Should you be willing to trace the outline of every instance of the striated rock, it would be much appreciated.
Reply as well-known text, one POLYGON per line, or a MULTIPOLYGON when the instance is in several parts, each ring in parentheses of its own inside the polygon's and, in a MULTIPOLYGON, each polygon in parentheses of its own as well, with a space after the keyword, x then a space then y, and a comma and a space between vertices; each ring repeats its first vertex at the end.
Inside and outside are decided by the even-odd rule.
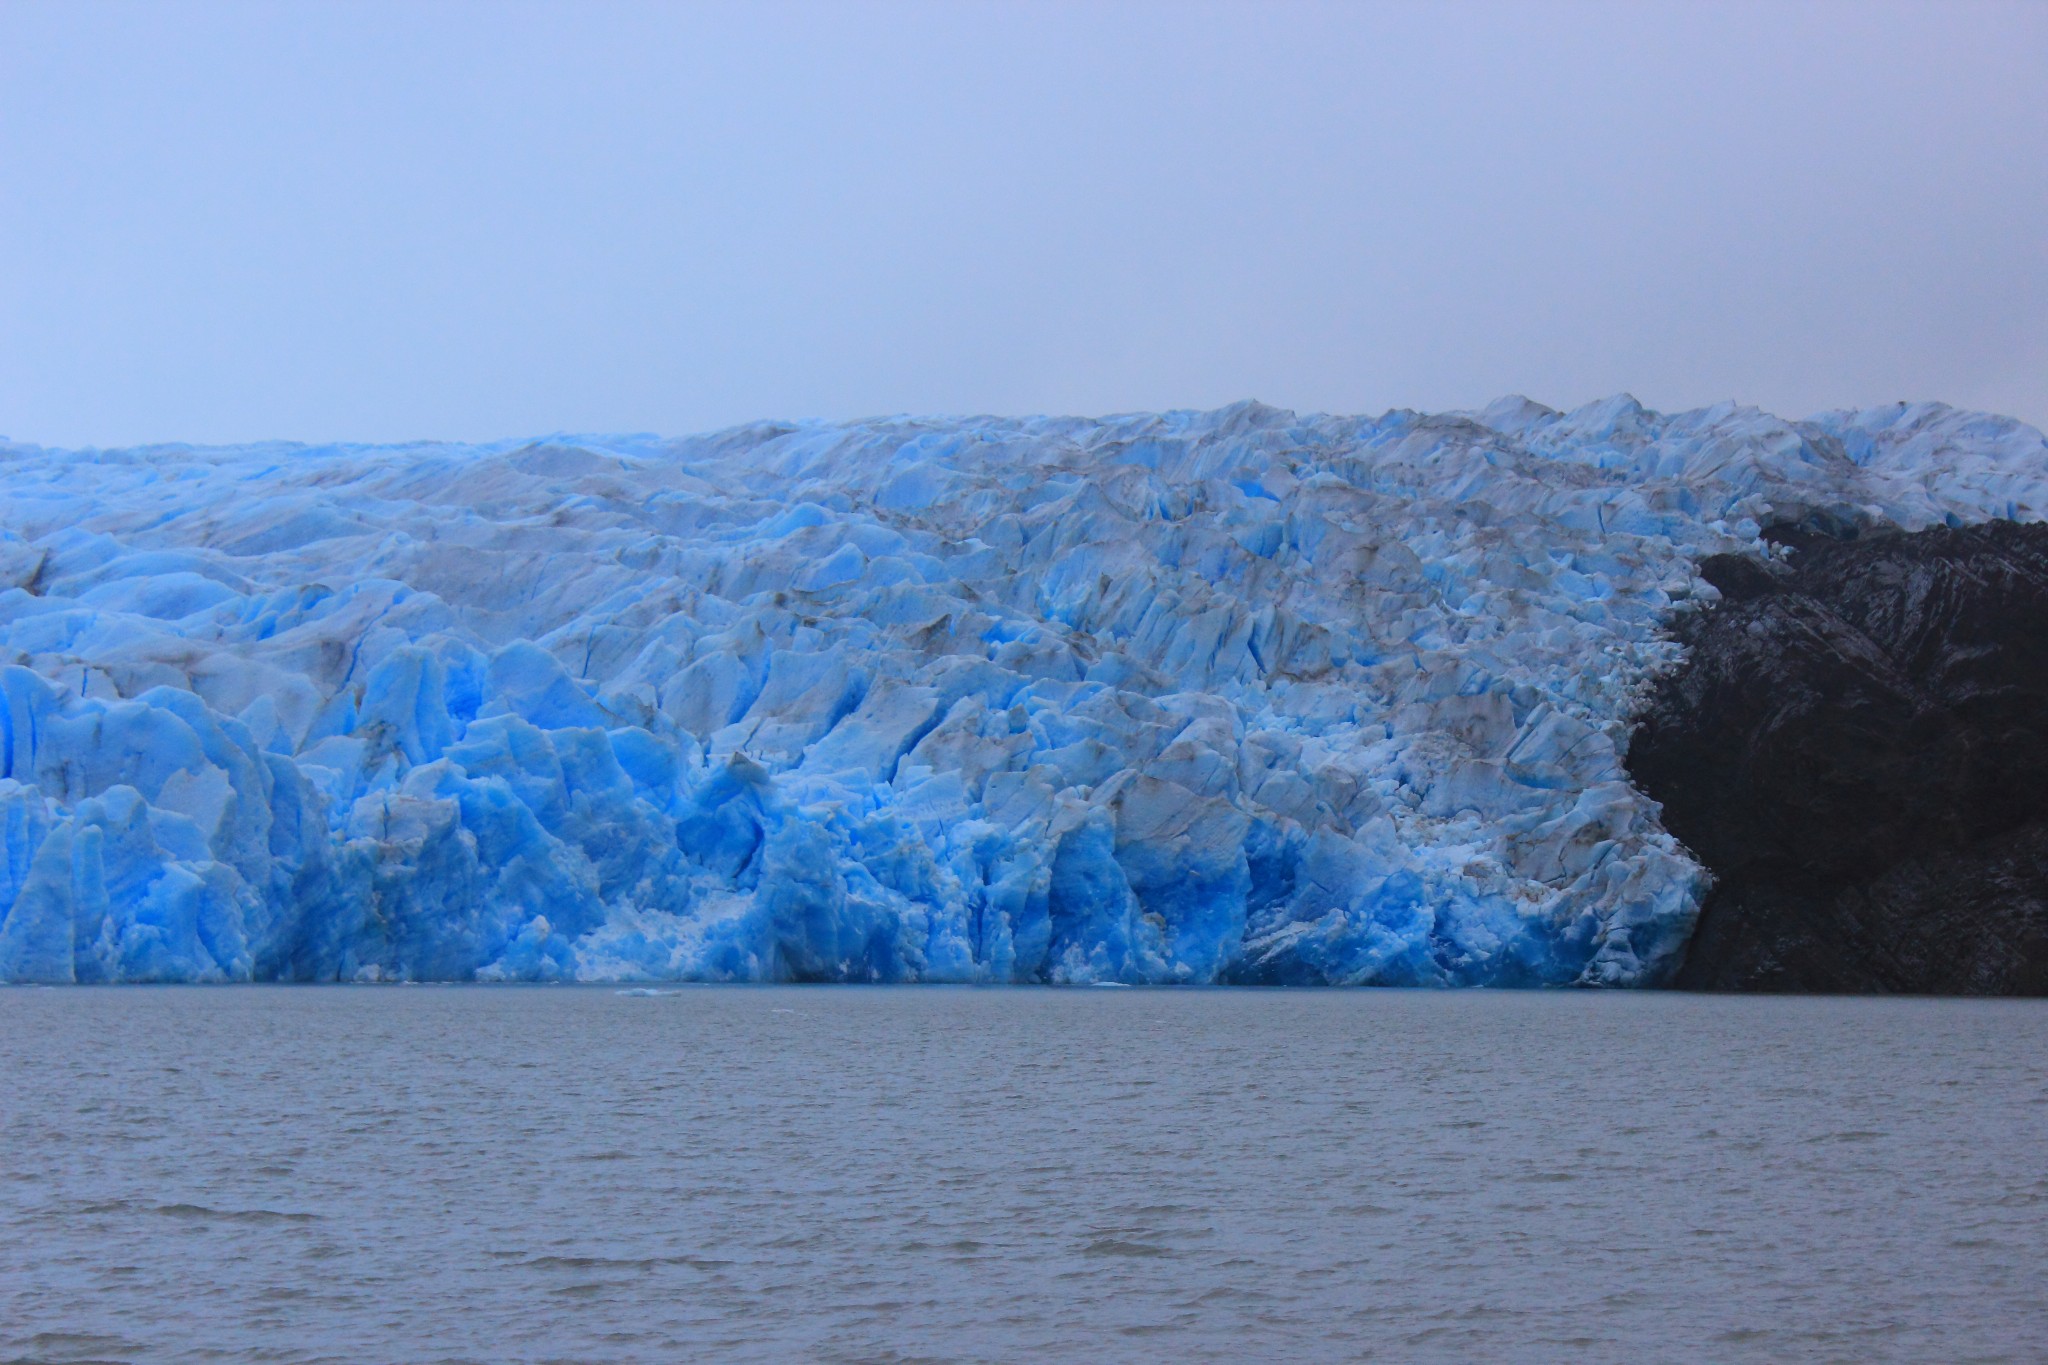
POLYGON ((1721 605, 1677 622, 1688 660, 1660 681, 1633 739, 1627 762, 1636 781, 1663 805, 1663 820, 1716 877, 1676 984, 1700 990, 2048 994, 2048 525, 1999 523, 1846 539, 1791 528, 1765 532, 1791 550, 1784 559, 1722 554, 1703 561, 1702 574, 1724 594, 1721 605))

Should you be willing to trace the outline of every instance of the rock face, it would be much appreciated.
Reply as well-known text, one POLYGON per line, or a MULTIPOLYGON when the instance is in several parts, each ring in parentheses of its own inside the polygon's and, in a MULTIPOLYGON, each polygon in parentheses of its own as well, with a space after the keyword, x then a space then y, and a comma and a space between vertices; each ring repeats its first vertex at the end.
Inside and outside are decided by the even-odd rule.
POLYGON ((1847 540, 1788 529, 1765 534, 1793 548, 1787 562, 1724 554, 1703 561, 1702 574, 1724 594, 1722 604, 1678 622, 1688 662, 1660 681, 1632 743, 1628 763, 1637 782, 1664 805, 1664 821, 1717 878, 1676 984, 1686 989, 2035 995, 2048 993, 2048 526, 1996 523, 1847 540))

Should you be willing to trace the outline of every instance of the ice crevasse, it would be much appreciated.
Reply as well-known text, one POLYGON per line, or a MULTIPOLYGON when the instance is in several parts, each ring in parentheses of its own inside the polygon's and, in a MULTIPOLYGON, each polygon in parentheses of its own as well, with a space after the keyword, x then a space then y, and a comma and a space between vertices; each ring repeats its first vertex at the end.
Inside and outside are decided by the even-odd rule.
POLYGON ((453 979, 1237 982, 1440 985, 1657 984, 1678 962, 1707 881, 1621 766, 1645 680, 1674 662, 1664 623, 1714 597, 1695 567, 1714 552, 1769 553, 1758 532, 1774 520, 1905 527, 2039 516, 2048 508, 2048 443, 2023 423, 1927 404, 1784 419, 1733 405, 1663 416, 1624 396, 1563 413, 1517 397, 1475 413, 1302 416, 1257 405, 1100 419, 925 419, 752 425, 696 439, 562 437, 485 445, 163 447, 71 451, 0 442, 0 980, 56 982, 453 979))

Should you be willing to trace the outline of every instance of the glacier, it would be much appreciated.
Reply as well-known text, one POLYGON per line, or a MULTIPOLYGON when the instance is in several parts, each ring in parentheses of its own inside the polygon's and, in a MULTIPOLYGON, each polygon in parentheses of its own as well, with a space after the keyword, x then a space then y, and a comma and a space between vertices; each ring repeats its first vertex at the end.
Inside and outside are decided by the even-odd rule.
POLYGON ((60 450, 0 441, 0 979, 21 982, 603 980, 1658 985, 1679 962, 1708 880, 1622 768, 1633 713, 1677 651, 1666 625, 1716 597, 1697 565, 1712 553, 1774 553, 1759 531, 1786 520, 1835 529, 2040 519, 2048 504, 2048 442, 2022 422, 1920 403, 1786 420, 1735 404, 1661 415, 1622 395, 1565 413, 1516 397, 1472 413, 1303 416, 1259 405, 1111 417, 761 423, 690 439, 566 436, 496 443, 60 450))

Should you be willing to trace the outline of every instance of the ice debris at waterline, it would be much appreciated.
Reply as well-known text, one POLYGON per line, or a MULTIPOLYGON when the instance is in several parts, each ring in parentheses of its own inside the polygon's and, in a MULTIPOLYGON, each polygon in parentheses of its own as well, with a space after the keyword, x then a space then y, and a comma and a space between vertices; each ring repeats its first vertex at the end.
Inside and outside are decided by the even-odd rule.
POLYGON ((1707 554, 1752 550, 1770 520, 1903 525, 2037 517, 2048 504, 2048 448, 2032 427, 1934 405, 1833 413, 1796 423, 1732 405, 1664 417, 1623 396, 1564 414, 1515 398, 1476 414, 1301 417, 1261 406, 1110 418, 760 424, 695 439, 571 438, 482 446, 0 449, 0 977, 21 981, 604 979, 1651 984, 1670 975, 1693 924, 1705 881, 1618 760, 1647 678, 1672 661, 1664 620, 1714 595, 1695 570, 1707 554))

